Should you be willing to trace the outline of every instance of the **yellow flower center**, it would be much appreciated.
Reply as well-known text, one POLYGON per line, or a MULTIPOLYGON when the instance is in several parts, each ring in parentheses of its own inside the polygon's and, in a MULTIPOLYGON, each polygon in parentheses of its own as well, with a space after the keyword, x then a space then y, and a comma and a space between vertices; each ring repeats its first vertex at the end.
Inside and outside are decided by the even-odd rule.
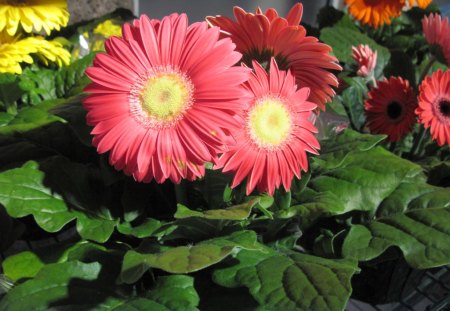
POLYGON ((259 147, 271 149, 275 149, 285 143, 291 132, 292 123, 290 111, 286 107, 284 103, 280 99, 271 97, 260 99, 249 113, 248 124, 249 132, 252 139, 259 147))
POLYGON ((148 112, 149 115, 160 121, 170 121, 178 117, 183 111, 190 98, 190 89, 189 87, 178 74, 172 73, 166 74, 159 74, 150 78, 149 79, 143 89, 141 96, 141 100, 143 109, 148 112))
POLYGON ((182 118, 184 114, 192 105, 193 91, 193 86, 190 80, 183 74, 169 68, 163 68, 162 70, 147 73, 137 81, 130 92, 130 110, 132 114, 144 127, 169 127, 173 125, 182 118))

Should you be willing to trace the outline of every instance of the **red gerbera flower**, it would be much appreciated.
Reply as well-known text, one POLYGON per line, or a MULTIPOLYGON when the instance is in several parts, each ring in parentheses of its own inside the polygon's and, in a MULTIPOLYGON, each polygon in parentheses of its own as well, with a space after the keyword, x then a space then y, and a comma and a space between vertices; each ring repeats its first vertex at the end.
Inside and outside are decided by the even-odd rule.
POLYGON ((294 175, 300 178, 301 170, 308 171, 308 163, 306 152, 316 154, 320 146, 313 134, 318 131, 308 119, 316 107, 314 103, 307 101, 309 94, 309 88, 297 89, 294 78, 291 72, 280 71, 273 57, 270 64, 270 75, 268 75, 261 65, 254 61, 253 66, 256 72, 245 85, 254 95, 254 99, 242 118, 243 125, 240 130, 233 133, 237 144, 233 146, 219 158, 217 167, 222 168, 224 172, 236 172, 231 187, 235 187, 247 177, 247 195, 251 193, 256 186, 259 191, 271 194, 282 184, 286 191, 289 191, 294 175))
POLYGON ((420 86, 419 91, 419 105, 416 111, 420 122, 424 124, 425 128, 429 128, 433 139, 437 141, 439 145, 450 144, 450 71, 443 72, 440 69, 432 74, 432 76, 427 76, 420 86))
POLYGON ((247 104, 245 89, 240 85, 249 78, 249 68, 233 67, 240 59, 242 55, 234 50, 235 46, 230 39, 219 40, 219 31, 217 27, 208 29, 206 22, 189 25, 185 14, 173 14, 159 21, 143 16, 132 24, 123 26, 123 38, 113 37, 105 42, 106 54, 97 54, 93 67, 87 69, 87 75, 94 81, 84 90, 90 94, 83 104, 88 111, 87 120, 93 127, 93 142, 99 153, 110 151, 110 163, 139 181, 147 182, 153 179, 160 183, 167 179, 178 183, 182 178, 193 179, 204 174, 203 164, 214 159, 223 146, 228 129, 239 125, 232 116, 247 104))
POLYGON ((368 98, 365 102, 365 109, 367 120, 367 125, 372 133, 388 135, 388 140, 394 142, 399 140, 411 130, 416 120, 414 111, 417 106, 416 98, 413 90, 408 81, 398 77, 390 77, 389 80, 379 81, 377 87, 372 89, 368 94, 368 98))
POLYGON ((430 14, 429 16, 425 16, 422 20, 423 32, 426 39, 429 44, 432 45, 432 50, 433 54, 437 55, 438 59, 445 58, 443 61, 450 65, 450 27, 448 17, 442 19, 441 15, 437 14, 430 14))
POLYGON ((325 104, 336 94, 332 87, 338 87, 337 78, 327 70, 341 70, 336 58, 330 55, 331 48, 327 45, 319 42, 315 37, 306 36, 306 29, 299 25, 302 16, 303 8, 299 2, 291 9, 286 18, 280 17, 274 8, 268 9, 264 15, 260 9, 257 9, 256 14, 249 13, 238 7, 234 7, 235 21, 223 16, 207 17, 207 21, 212 25, 221 27, 222 37, 230 37, 237 46, 237 50, 243 53, 244 62, 251 67, 253 59, 262 64, 268 64, 271 57, 275 57, 281 69, 286 70, 290 68, 296 79, 298 87, 309 87, 311 91, 310 100, 316 103, 320 109, 325 110, 325 104))

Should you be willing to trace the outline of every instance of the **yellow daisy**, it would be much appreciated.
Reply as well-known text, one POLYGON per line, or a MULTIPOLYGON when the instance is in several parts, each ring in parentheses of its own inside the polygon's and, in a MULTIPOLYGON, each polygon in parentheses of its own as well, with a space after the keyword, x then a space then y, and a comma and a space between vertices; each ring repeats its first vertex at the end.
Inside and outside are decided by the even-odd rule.
POLYGON ((105 37, 106 38, 113 36, 122 36, 122 27, 119 25, 115 24, 110 20, 109 19, 99 24, 95 27, 93 31, 95 34, 99 34, 105 37))
POLYGON ((30 33, 34 31, 40 32, 42 29, 49 35, 51 30, 55 29, 59 30, 61 26, 66 26, 69 19, 69 14, 67 10, 67 4, 65 0, 0 0, 0 31, 6 30, 8 34, 12 36, 16 34, 20 24, 25 32, 30 33))
POLYGON ((61 43, 57 41, 48 41, 41 37, 30 37, 23 39, 10 36, 5 33, 0 33, 0 72, 6 72, 20 74, 22 73, 21 63, 33 64, 33 59, 30 54, 34 54, 38 56, 41 61, 46 65, 50 62, 56 63, 59 66, 70 64, 70 53, 64 49, 61 43))

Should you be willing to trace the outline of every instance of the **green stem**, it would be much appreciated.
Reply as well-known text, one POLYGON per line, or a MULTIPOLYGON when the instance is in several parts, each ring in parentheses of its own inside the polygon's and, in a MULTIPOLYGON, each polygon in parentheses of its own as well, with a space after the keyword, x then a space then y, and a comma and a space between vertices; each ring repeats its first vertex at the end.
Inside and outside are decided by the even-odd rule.
POLYGON ((419 131, 418 135, 417 135, 412 148, 410 152, 410 157, 413 158, 417 155, 417 151, 421 148, 419 148, 423 143, 423 141, 426 136, 426 131, 425 127, 421 126, 419 131))
POLYGON ((421 73, 419 78, 418 85, 419 85, 426 76, 430 70, 432 66, 436 60, 436 57, 433 55, 432 55, 428 63, 425 67, 421 73))
POLYGON ((389 147, 389 151, 393 153, 396 153, 394 152, 397 144, 396 142, 391 142, 393 143, 390 143, 389 147))

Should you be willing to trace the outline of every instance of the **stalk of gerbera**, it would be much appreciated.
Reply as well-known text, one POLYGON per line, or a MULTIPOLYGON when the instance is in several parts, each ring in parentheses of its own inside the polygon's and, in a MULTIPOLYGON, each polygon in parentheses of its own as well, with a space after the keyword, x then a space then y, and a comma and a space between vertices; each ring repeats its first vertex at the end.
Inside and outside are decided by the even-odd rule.
POLYGON ((450 65, 450 27, 448 17, 443 18, 438 14, 430 14, 422 19, 423 32, 426 40, 431 46, 431 50, 437 59, 449 65, 450 65))
POLYGON ((377 63, 377 51, 374 52, 368 45, 361 44, 356 47, 352 46, 352 58, 357 62, 358 66, 357 74, 358 76, 367 77, 370 75, 372 75, 377 63))
POLYGON ((272 195, 282 184, 285 190, 289 191, 293 177, 301 178, 301 170, 308 171, 308 161, 306 152, 316 154, 320 146, 313 134, 318 131, 310 121, 311 112, 316 108, 316 104, 307 100, 310 93, 308 88, 297 89, 293 73, 279 70, 276 61, 272 58, 270 64, 269 75, 259 63, 253 61, 254 73, 245 86, 254 96, 249 107, 245 111, 241 119, 242 125, 240 130, 232 132, 237 144, 230 147, 219 159, 217 168, 223 168, 223 172, 231 172, 235 173, 231 187, 234 188, 247 178, 246 194, 250 194, 256 187, 260 192, 266 192, 272 195))
POLYGON ((138 181, 150 182, 154 178, 159 184, 169 179, 176 183, 184 179, 192 180, 204 175, 204 163, 215 161, 218 152, 223 152, 228 131, 240 125, 233 116, 245 107, 248 100, 247 91, 240 85, 249 78, 250 69, 234 66, 241 58, 241 54, 235 51, 235 46, 230 39, 219 39, 218 27, 209 28, 206 22, 189 25, 186 14, 173 14, 160 20, 150 20, 146 15, 123 27, 123 38, 112 37, 105 42, 106 54, 97 54, 93 67, 87 69, 86 74, 94 81, 84 90, 90 94, 83 104, 88 111, 87 120, 93 127, 93 142, 99 153, 110 151, 110 163, 138 181))
POLYGON ((414 112, 417 106, 417 101, 414 91, 410 85, 408 80, 405 80, 400 77, 390 77, 389 79, 377 82, 377 87, 372 88, 364 105, 367 121, 367 125, 372 133, 388 135, 388 141, 393 142, 398 141, 413 129, 412 128, 416 121, 416 116, 414 112))
POLYGON ((375 28, 379 28, 381 26, 385 24, 390 24, 392 19, 401 15, 402 10, 405 4, 405 0, 345 0, 349 12, 352 17, 359 21, 361 24, 365 24, 375 28))
POLYGON ((39 32, 43 30, 49 35, 52 29, 60 30, 60 26, 66 26, 69 19, 69 13, 67 10, 67 2, 63 0, 0 0, 0 31, 5 29, 11 37, 17 33, 20 25, 25 32, 30 33, 34 31, 39 32))
POLYGON ((433 140, 436 140, 439 146, 441 146, 445 144, 450 145, 450 72, 438 70, 431 75, 426 77, 419 87, 419 105, 415 112, 419 118, 419 122, 423 124, 425 128, 430 128, 430 132, 433 140))
POLYGON ((325 110, 325 104, 330 101, 335 94, 333 87, 338 87, 337 77, 328 70, 342 70, 334 56, 330 55, 331 47, 318 41, 316 37, 306 36, 306 29, 299 25, 303 11, 302 4, 298 3, 291 8, 286 18, 280 17, 274 8, 269 8, 264 14, 259 7, 254 15, 238 7, 234 7, 235 21, 223 16, 207 17, 208 24, 221 27, 221 37, 230 37, 237 46, 237 50, 243 54, 243 60, 249 66, 253 65, 251 61, 255 60, 262 64, 269 64, 273 56, 282 70, 290 69, 294 76, 299 87, 308 87, 311 91, 310 100, 318 105, 320 109, 325 110))

